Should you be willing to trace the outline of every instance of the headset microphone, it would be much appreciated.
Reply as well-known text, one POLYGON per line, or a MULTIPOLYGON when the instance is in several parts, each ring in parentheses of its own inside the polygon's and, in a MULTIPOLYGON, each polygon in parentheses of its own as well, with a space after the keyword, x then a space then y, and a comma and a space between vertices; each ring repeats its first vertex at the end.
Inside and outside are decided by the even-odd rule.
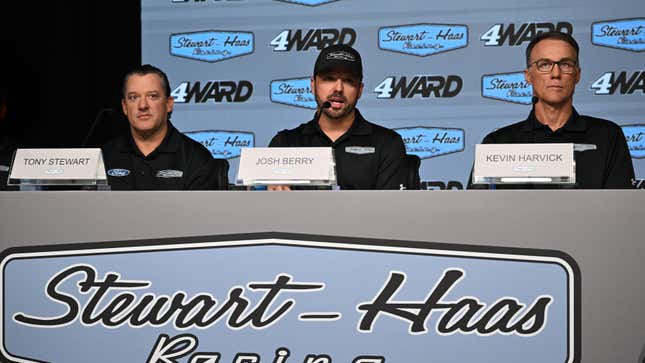
POLYGON ((532 99, 532 104, 534 104, 538 103, 539 100, 537 96, 533 96, 532 99))

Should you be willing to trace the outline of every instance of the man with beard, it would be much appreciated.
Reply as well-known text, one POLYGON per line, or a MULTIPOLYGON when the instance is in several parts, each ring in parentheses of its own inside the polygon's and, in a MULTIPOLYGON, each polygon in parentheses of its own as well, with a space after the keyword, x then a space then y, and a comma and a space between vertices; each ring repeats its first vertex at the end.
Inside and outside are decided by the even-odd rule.
MULTIPOLYGON (((347 45, 339 44, 324 48, 317 58, 311 80, 311 88, 318 106, 317 112, 312 120, 293 129, 280 131, 270 142, 269 147, 333 147, 336 165, 337 183, 340 189, 398 189, 405 184, 405 147, 400 135, 392 130, 366 121, 355 106, 363 91, 363 77, 361 56, 355 49, 347 45)), ((289 190, 288 186, 270 186, 268 190, 289 190)))
MULTIPOLYGON (((525 79, 533 88, 533 108, 526 120, 499 129, 487 135, 482 143, 486 144, 515 143, 569 143, 580 144, 585 147, 581 150, 575 150, 576 185, 516 184, 498 185, 497 189, 537 189, 560 188, 603 189, 633 188, 634 178, 634 171, 626 140, 621 128, 614 122, 589 116, 580 115, 573 106, 573 93, 581 75, 578 44, 572 36, 561 32, 554 31, 539 34, 531 40, 526 50, 526 60, 525 79)), ((472 184, 472 171, 468 188, 477 189, 488 188, 477 184, 472 184)))

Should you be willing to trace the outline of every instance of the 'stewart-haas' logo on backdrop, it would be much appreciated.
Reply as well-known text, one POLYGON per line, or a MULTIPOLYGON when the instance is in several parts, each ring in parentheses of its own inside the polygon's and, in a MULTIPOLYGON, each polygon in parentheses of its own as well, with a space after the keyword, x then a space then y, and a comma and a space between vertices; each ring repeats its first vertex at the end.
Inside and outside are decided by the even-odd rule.
POLYGON ((512 73, 505 73, 485 75, 482 76, 482 97, 510 102, 524 104, 531 104, 533 93, 532 87, 525 79, 524 72, 516 72, 512 73))
POLYGON ((253 53, 254 49, 254 34, 250 32, 224 31, 204 31, 188 33, 171 34, 170 39, 170 53, 174 56, 208 62, 216 62, 253 53))
POLYGON ((626 125, 622 126, 622 129, 628 144, 629 151, 632 158, 645 158, 645 124, 638 124, 636 125, 626 125))
POLYGON ((284 79, 271 81, 271 101, 275 103, 279 103, 294 106, 315 109, 317 106, 314 96, 311 89, 311 81, 309 77, 304 78, 284 79))
POLYGON ((239 157, 241 153, 241 148, 248 147, 254 147, 254 134, 251 132, 229 131, 206 130, 204 131, 200 131, 184 132, 187 136, 200 143, 206 147, 210 151, 214 158, 229 159, 239 157))
POLYGON ((460 152, 464 150, 465 140, 465 134, 463 129, 451 128, 409 127, 411 128, 399 128, 394 130, 401 135, 405 145, 407 153, 416 155, 423 159, 429 158, 452 153, 460 152))
POLYGON ((419 56, 427 56, 452 50, 466 47, 468 43, 468 28, 464 25, 440 24, 417 24, 413 25, 405 25, 380 28, 378 34, 379 48, 385 50, 419 56))
POLYGON ((640 52, 645 51, 645 18, 636 18, 634 19, 625 19, 609 21, 596 22, 592 24, 592 37, 591 41, 595 45, 603 46, 632 51, 640 52))

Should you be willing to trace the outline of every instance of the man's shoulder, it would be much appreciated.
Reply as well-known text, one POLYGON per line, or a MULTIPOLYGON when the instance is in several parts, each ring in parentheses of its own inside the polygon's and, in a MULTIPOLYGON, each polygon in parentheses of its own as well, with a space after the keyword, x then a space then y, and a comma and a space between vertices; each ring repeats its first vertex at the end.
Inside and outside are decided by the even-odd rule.
POLYGON ((312 123, 312 121, 308 121, 310 122, 306 122, 302 123, 296 127, 289 129, 284 129, 278 132, 277 135, 298 135, 302 134, 304 129, 306 128, 308 124, 312 123))
POLYGON ((616 122, 609 120, 587 115, 580 115, 580 118, 584 120, 587 125, 587 129, 600 129, 606 131, 613 132, 617 132, 621 130, 621 128, 616 122))
POLYGON ((400 134, 393 129, 389 128, 367 120, 363 119, 363 121, 371 128, 372 134, 378 137, 381 137, 387 140, 401 140, 402 143, 402 138, 400 134))
POLYGON ((101 147, 103 153, 109 153, 118 152, 126 147, 130 141, 130 136, 129 131, 128 133, 124 133, 117 136, 109 140, 104 144, 101 147))
POLYGON ((523 120, 497 129, 487 134, 483 139, 483 143, 503 143, 512 142, 513 139, 516 139, 518 134, 527 121, 523 120))
POLYGON ((208 160, 213 158, 209 150, 204 145, 181 132, 177 130, 177 136, 187 153, 195 158, 202 160, 208 160))

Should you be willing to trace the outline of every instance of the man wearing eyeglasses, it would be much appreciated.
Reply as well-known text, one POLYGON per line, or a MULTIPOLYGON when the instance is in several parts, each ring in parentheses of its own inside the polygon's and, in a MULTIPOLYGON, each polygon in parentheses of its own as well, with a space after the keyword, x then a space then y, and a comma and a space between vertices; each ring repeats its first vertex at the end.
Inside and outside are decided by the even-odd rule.
MULTIPOLYGON (((560 32, 548 32, 539 34, 531 40, 526 50, 526 60, 525 79, 533 87, 533 109, 526 120, 497 130, 487 135, 481 143, 567 143, 584 144, 586 151, 575 151, 576 169, 576 188, 633 188, 634 170, 624 134, 619 126, 613 122, 589 116, 580 115, 573 106, 573 93, 581 75, 579 60, 579 46, 573 37, 568 34, 560 32)), ((542 185, 505 185, 504 188, 544 188, 549 187, 542 185)), ((471 174, 469 188, 473 187, 471 174)))

